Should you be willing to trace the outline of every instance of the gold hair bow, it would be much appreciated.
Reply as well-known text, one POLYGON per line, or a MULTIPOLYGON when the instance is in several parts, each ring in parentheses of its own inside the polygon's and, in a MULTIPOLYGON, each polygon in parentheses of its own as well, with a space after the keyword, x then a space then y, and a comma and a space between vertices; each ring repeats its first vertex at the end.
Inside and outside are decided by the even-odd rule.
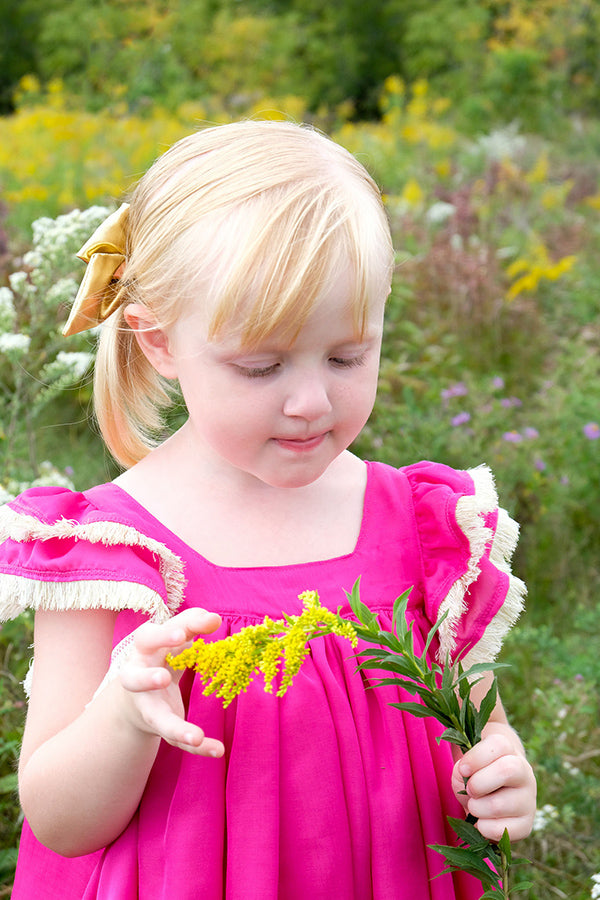
POLYGON ((118 279, 118 270, 125 260, 126 232, 129 204, 122 204, 120 208, 106 219, 96 230, 76 255, 88 264, 67 322, 62 332, 64 336, 74 335, 93 327, 108 318, 119 306, 116 296, 115 283, 118 279))

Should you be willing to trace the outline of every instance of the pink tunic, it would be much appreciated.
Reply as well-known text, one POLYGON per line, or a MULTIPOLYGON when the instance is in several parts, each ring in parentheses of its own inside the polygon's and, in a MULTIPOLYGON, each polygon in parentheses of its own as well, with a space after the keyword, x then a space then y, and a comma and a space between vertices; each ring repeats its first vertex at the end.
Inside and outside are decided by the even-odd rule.
MULTIPOLYGON (((365 674, 357 674, 353 650, 343 638, 314 639, 310 654, 285 698, 265 694, 260 676, 226 711, 217 699, 203 696, 200 680, 187 671, 181 683, 189 718, 227 746, 225 759, 198 758, 162 743, 138 810, 126 829, 110 846, 89 856, 68 860, 40 846, 25 823, 12 900, 93 900, 172 900, 396 900, 473 900, 481 894, 479 883, 464 876, 437 876, 445 863, 428 845, 451 841, 445 815, 461 813, 450 789, 451 758, 449 744, 436 742, 440 726, 389 707, 402 693, 394 687, 369 688, 365 674)), ((516 527, 497 506, 491 475, 484 467, 468 473, 425 462, 401 470, 370 463, 361 532, 353 553, 333 560, 271 568, 223 568, 210 563, 172 534, 117 486, 108 483, 80 495, 61 488, 34 488, 0 511, 0 595, 6 618, 24 608, 87 608, 101 605, 119 609, 115 645, 149 615, 158 621, 192 604, 215 610, 224 618, 218 638, 263 619, 300 611, 299 592, 316 589, 325 605, 350 615, 344 593, 361 576, 361 596, 389 628, 394 598, 412 586, 409 614, 421 641, 443 609, 449 612, 440 640, 430 651, 442 657, 469 648, 470 661, 491 660, 522 605, 523 584, 510 575, 507 562, 516 541, 516 527)))

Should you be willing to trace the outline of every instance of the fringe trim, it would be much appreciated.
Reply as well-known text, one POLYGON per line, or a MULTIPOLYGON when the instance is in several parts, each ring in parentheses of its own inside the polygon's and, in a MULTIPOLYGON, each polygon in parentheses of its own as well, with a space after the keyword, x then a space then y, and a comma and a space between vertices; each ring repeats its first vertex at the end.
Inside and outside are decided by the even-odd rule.
POLYGON ((456 522, 469 541, 470 555, 467 570, 452 586, 440 607, 439 614, 448 613, 438 633, 440 642, 437 657, 439 663, 444 664, 447 657, 453 658, 456 645, 456 632, 461 618, 467 611, 465 595, 470 585, 475 582, 480 573, 479 562, 493 536, 491 529, 485 526, 483 516, 497 508, 498 502, 493 476, 489 467, 483 465, 468 471, 475 488, 474 494, 461 497, 456 505, 456 522))
POLYGON ((501 507, 498 511, 498 523, 490 553, 490 561, 502 572, 509 576, 509 588, 504 602, 486 629, 478 643, 468 651, 463 661, 465 668, 477 663, 493 661, 499 653, 505 636, 518 619, 524 607, 527 590, 525 583, 511 572, 510 563, 518 540, 519 526, 501 507))
POLYGON ((0 574, 0 584, 3 594, 11 599, 3 605, 0 614, 0 620, 4 621, 15 618, 20 615, 27 609, 51 611, 107 609, 118 611, 128 609, 148 614, 154 622, 161 623, 169 619, 171 614, 165 605, 162 596, 147 586, 134 582, 109 582, 105 579, 101 580, 84 580, 64 582, 40 581, 23 576, 4 574, 0 574))
POLYGON ((504 509, 498 507, 498 499, 493 477, 489 468, 484 465, 467 471, 474 483, 475 494, 459 498, 456 509, 457 523, 470 542, 470 557, 467 571, 454 584, 440 607, 440 613, 449 612, 439 631, 440 645, 438 652, 438 663, 443 664, 448 656, 453 657, 456 647, 456 634, 459 621, 466 611, 465 595, 471 584, 475 582, 480 573, 479 562, 491 540, 490 562, 509 577, 509 588, 504 602, 488 626, 477 644, 468 651, 463 660, 464 668, 482 662, 491 662, 496 658, 501 648, 503 639, 517 620, 522 611, 527 590, 524 582, 512 574, 510 564, 518 540, 519 526, 504 509), (483 517, 498 508, 498 519, 495 534, 485 526, 483 517))
POLYGON ((158 557, 160 574, 165 584, 167 597, 166 608, 162 598, 150 589, 142 585, 126 583, 139 598, 135 602, 142 603, 139 599, 140 592, 146 591, 145 605, 133 606, 128 595, 127 602, 114 607, 107 597, 106 581, 50 582, 41 582, 17 576, 3 576, 18 579, 14 596, 18 597, 10 608, 17 608, 16 616, 28 605, 38 608, 55 609, 82 608, 126 608, 139 609, 151 614, 155 621, 165 621, 176 611, 182 602, 185 585, 184 565, 181 559, 162 543, 138 531, 132 527, 117 522, 105 521, 83 524, 71 520, 61 519, 52 524, 41 522, 35 517, 21 514, 4 505, 0 510, 0 541, 10 539, 22 543, 30 541, 68 538, 111 546, 138 546, 147 549, 158 557), (67 601, 71 584, 75 591, 83 591, 84 597, 76 606, 68 606, 67 601), (59 586, 63 594, 53 601, 44 593, 44 586, 56 593, 59 586), (23 590, 23 581, 28 582, 28 590, 23 590), (86 592, 85 584, 96 587, 86 592))

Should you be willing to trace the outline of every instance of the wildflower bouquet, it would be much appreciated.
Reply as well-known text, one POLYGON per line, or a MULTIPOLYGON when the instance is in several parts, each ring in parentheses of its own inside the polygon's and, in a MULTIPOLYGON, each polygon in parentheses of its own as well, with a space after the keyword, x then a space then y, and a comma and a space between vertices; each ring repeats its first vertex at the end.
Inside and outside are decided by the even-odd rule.
MULTIPOLYGON (((245 628, 221 641, 209 643, 199 639, 177 656, 168 655, 167 661, 174 669, 193 668, 206 684, 204 694, 216 694, 226 706, 247 687, 255 673, 263 672, 266 691, 272 691, 275 676, 282 671, 277 696, 284 695, 309 652, 308 641, 331 633, 348 638, 355 648, 359 638, 370 647, 361 648, 358 669, 377 669, 389 673, 389 677, 382 678, 374 685, 394 684, 417 696, 421 702, 403 702, 390 705, 419 717, 435 717, 445 728, 440 739, 455 744, 465 753, 478 743, 497 701, 497 681, 496 677, 478 709, 470 698, 471 688, 486 672, 500 668, 503 664, 477 664, 464 671, 460 660, 442 667, 427 660, 428 650, 445 617, 441 617, 429 632, 422 654, 416 655, 413 643, 412 625, 407 624, 406 611, 410 590, 404 593, 394 602, 392 631, 383 630, 376 615, 360 600, 359 580, 347 596, 357 622, 342 617, 321 606, 317 592, 306 591, 298 597, 303 601, 303 613, 274 621, 266 617, 263 623, 245 628)), ((516 892, 529 889, 529 883, 511 884, 512 853, 507 830, 498 845, 484 838, 475 826, 476 819, 469 815, 466 820, 449 817, 449 821, 458 838, 457 846, 431 845, 446 858, 446 872, 464 871, 478 879, 484 891, 480 900, 510 900, 516 892)))

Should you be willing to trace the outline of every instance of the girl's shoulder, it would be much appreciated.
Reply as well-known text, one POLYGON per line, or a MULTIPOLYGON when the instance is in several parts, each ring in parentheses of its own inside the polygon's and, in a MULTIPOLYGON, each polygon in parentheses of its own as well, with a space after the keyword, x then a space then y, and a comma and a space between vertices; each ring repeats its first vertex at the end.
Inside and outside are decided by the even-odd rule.
POLYGON ((421 577, 420 600, 425 618, 433 625, 442 615, 446 615, 439 633, 439 660, 465 653, 467 663, 493 660, 498 655, 504 636, 522 612, 526 590, 524 583, 511 572, 511 560, 518 541, 519 529, 517 524, 499 504, 493 474, 485 464, 465 471, 434 462, 423 461, 397 469, 377 464, 379 482, 402 497, 403 516, 410 520, 420 561, 421 577))
POLYGON ((61 487, 39 487, 30 489, 0 508, 0 619, 13 618, 29 607, 36 609, 131 609, 148 614, 157 622, 168 618, 181 602, 183 594, 183 564, 179 557, 157 538, 145 532, 133 507, 129 506, 127 495, 112 484, 104 484, 82 493, 61 487))

